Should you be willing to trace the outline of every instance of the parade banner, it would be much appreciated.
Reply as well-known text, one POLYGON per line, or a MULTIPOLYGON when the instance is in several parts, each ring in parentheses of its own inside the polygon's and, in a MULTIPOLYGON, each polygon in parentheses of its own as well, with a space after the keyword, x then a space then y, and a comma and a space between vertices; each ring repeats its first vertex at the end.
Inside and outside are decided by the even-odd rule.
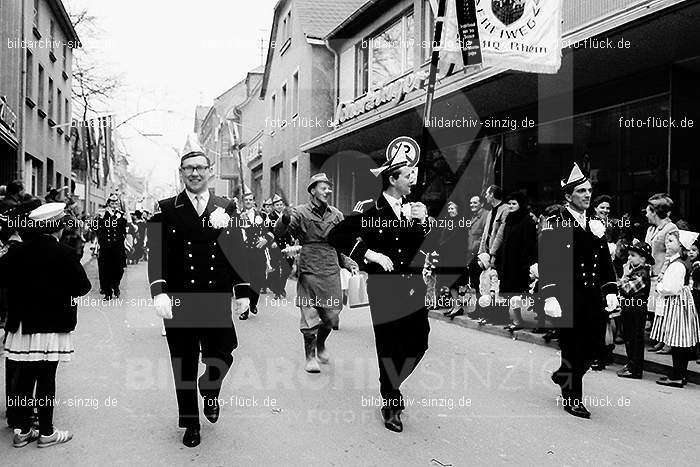
POLYGON ((505 68, 527 72, 544 73, 557 73, 561 64, 561 0, 476 0, 476 11, 484 65, 505 68))

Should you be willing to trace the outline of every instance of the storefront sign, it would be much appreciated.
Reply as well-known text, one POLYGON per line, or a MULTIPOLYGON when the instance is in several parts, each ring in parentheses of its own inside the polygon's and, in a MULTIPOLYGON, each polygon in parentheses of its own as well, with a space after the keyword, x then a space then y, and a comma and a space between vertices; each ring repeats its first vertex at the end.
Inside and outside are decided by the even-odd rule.
POLYGON ((16 128, 17 116, 13 110, 9 106, 6 100, 6 96, 0 96, 0 122, 12 133, 16 133, 16 128))
POLYGON ((361 98, 351 102, 341 102, 338 106, 336 111, 335 124, 342 123, 388 103, 398 104, 402 101, 406 94, 423 87, 424 83, 428 76, 428 70, 418 72, 414 72, 387 84, 378 89, 369 92, 361 98))
POLYGON ((555 73, 559 70, 561 63, 561 0, 476 0, 476 11, 484 65, 499 67, 528 72, 543 73, 555 73))

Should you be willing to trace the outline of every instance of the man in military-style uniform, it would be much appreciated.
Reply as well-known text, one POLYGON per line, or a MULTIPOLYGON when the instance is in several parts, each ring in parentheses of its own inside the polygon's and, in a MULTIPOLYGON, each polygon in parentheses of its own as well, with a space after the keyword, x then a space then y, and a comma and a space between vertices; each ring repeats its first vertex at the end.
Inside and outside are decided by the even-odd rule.
POLYGON ((604 234, 605 228, 600 220, 587 218, 586 211, 589 207, 592 193, 591 183, 575 163, 569 177, 560 183, 567 203, 560 213, 548 218, 540 237, 539 252, 540 292, 545 300, 544 310, 547 315, 558 318, 561 323, 560 328, 561 365, 552 375, 553 382, 561 387, 563 408, 572 415, 583 418, 591 418, 583 402, 583 377, 603 347, 608 312, 618 306, 616 279, 609 251, 604 234))
MULTIPOLYGON (((249 281, 251 285, 250 313, 257 314, 257 306, 261 289, 265 288, 265 281, 267 265, 266 247, 274 241, 274 236, 266 227, 267 214, 255 208, 255 195, 251 192, 247 192, 243 197, 244 207, 240 214, 240 224, 243 228, 243 232, 245 248, 245 254, 248 264, 249 281)), ((239 315, 239 320, 246 320, 249 316, 248 309, 239 315)))
POLYGON ((127 231, 127 221, 119 211, 120 202, 118 196, 113 193, 108 197, 105 212, 102 216, 98 217, 96 228, 97 240, 99 245, 98 268, 100 287, 100 293, 105 294, 105 299, 117 298, 121 295, 119 287, 126 265, 126 253, 124 243, 127 231))
POLYGON ((212 424, 218 420, 219 412, 218 397, 222 383, 233 361, 232 352, 237 346, 237 338, 232 318, 232 293, 235 289, 238 305, 245 307, 249 291, 245 270, 242 231, 229 216, 233 208, 232 201, 210 194, 208 187, 212 174, 211 163, 195 140, 190 138, 181 159, 180 175, 186 189, 174 197, 159 201, 160 211, 152 216, 147 225, 150 252, 148 266, 150 288, 157 314, 164 319, 175 384, 180 427, 186 429, 182 444, 192 448, 200 443, 199 406, 197 388, 203 399, 205 416, 212 424), (206 369, 201 377, 197 378, 200 350, 206 369))
POLYGON ((428 348, 429 322, 425 301, 426 287, 424 280, 425 257, 421 250, 430 230, 427 221, 427 210, 422 203, 407 204, 402 199, 410 194, 412 169, 407 166, 407 161, 399 156, 387 161, 378 172, 382 179, 383 192, 372 206, 364 213, 350 216, 332 230, 329 237, 330 244, 354 260, 360 265, 365 264, 368 275, 367 287, 378 356, 380 391, 382 398, 381 414, 386 428, 395 432, 401 432, 403 428, 400 416, 405 407, 400 386, 416 367, 428 348))
MULTIPOLYGON (((285 285, 291 271, 293 262, 292 258, 286 258, 283 252, 284 249, 294 244, 294 240, 290 232, 274 236, 274 241, 270 246, 269 250, 270 256, 270 263, 272 270, 268 275, 270 287, 276 298, 286 297, 285 285)), ((275 194, 272 200, 273 211, 269 215, 267 219, 268 229, 274 234, 274 226, 283 213, 285 206, 283 199, 279 194, 275 194)))

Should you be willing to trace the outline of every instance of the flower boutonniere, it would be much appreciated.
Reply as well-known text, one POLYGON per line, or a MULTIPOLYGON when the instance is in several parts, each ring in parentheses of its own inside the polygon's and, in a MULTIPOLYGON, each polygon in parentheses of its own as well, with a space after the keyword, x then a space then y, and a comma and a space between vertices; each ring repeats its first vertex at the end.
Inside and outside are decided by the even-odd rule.
POLYGON ((261 216, 260 215, 256 215, 255 219, 255 223, 256 225, 260 225, 263 224, 263 220, 261 216))
POLYGON ((230 221, 230 216, 225 212, 223 208, 217 207, 211 214, 209 220, 210 225, 214 228, 219 229, 224 228, 228 226, 230 221))
POLYGON ((589 227, 591 231, 596 237, 601 238, 602 238, 606 230, 604 225, 601 221, 597 219, 594 219, 589 222, 589 227))

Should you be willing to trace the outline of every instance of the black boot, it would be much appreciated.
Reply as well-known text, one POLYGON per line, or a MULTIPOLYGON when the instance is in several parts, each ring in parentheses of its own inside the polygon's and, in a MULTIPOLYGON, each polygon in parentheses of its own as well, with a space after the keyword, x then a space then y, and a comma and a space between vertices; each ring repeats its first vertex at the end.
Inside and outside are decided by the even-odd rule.
POLYGON ((320 373, 320 369, 319 364, 317 360, 316 355, 317 336, 314 334, 304 334, 305 360, 306 360, 305 367, 305 371, 309 373, 320 373))
POLYGON ((316 345, 316 356, 319 363, 326 364, 329 362, 329 354, 326 348, 325 344, 327 338, 331 332, 331 330, 325 326, 321 326, 318 331, 316 345))

